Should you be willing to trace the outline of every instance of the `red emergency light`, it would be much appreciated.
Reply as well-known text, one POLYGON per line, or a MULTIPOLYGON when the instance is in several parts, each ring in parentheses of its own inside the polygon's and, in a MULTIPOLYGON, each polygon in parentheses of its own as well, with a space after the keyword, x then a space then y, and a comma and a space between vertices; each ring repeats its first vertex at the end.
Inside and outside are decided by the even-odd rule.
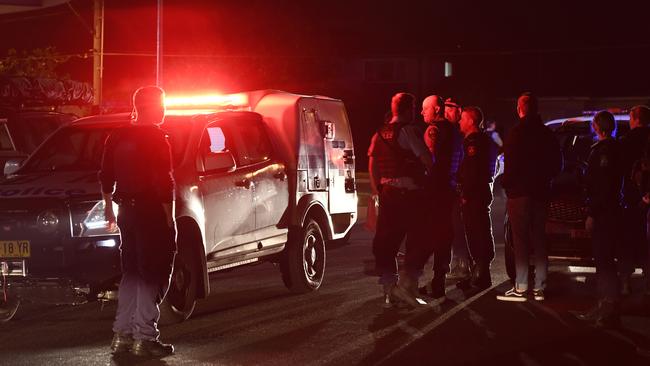
POLYGON ((236 94, 214 94, 192 95, 181 95, 177 96, 173 95, 169 95, 165 97, 165 104, 168 109, 177 110, 193 110, 210 109, 219 110, 240 109, 248 107, 248 94, 238 93, 236 94))

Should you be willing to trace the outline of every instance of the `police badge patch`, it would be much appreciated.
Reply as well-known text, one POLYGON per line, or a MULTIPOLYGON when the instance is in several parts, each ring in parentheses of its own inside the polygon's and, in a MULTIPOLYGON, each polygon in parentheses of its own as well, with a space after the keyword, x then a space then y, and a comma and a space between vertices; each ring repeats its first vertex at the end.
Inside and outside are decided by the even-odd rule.
POLYGON ((476 147, 474 146, 468 146, 467 150, 467 154, 468 156, 472 156, 476 155, 476 147))

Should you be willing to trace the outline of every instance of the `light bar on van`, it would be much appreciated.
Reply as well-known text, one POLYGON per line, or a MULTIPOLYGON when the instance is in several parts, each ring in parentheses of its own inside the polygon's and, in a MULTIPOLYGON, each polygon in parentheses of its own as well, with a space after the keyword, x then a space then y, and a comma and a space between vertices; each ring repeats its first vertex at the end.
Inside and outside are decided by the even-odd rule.
POLYGON ((181 109, 190 109, 194 110, 203 109, 215 109, 219 110, 228 109, 240 109, 248 107, 248 95, 241 93, 236 94, 214 94, 194 95, 172 96, 165 96, 165 103, 167 108, 172 110, 181 109))

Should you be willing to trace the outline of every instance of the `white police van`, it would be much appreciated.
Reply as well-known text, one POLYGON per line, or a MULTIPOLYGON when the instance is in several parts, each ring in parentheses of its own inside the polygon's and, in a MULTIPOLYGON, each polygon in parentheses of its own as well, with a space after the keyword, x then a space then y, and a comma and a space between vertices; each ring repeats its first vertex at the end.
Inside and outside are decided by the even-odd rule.
MULTIPOLYGON (((161 128, 167 132, 172 149, 176 192, 178 249, 167 302, 179 319, 190 317, 197 300, 209 295, 209 273, 264 260, 278 263, 284 284, 294 293, 316 291, 324 280, 327 241, 345 238, 357 219, 354 149, 346 111, 342 101, 326 97, 298 95, 279 91, 265 90, 238 94, 167 98, 168 113, 161 128)), ((10 275, 9 291, 19 297, 35 297, 34 289, 52 288, 50 297, 60 303, 84 299, 114 289, 119 280, 119 236, 107 230, 97 175, 104 141, 113 128, 130 123, 129 113, 82 118, 57 131, 16 171, 0 182, 0 255, 4 274, 10 275)))

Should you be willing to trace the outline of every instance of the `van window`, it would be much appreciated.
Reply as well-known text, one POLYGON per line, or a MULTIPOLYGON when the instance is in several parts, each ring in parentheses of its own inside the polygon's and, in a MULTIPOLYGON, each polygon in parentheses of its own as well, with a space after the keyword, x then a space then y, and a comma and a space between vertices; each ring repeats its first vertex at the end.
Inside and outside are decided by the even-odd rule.
POLYGON ((240 124, 232 130, 235 160, 238 166, 244 166, 259 163, 270 159, 272 150, 271 144, 265 130, 260 123, 255 123, 251 121, 240 124))

